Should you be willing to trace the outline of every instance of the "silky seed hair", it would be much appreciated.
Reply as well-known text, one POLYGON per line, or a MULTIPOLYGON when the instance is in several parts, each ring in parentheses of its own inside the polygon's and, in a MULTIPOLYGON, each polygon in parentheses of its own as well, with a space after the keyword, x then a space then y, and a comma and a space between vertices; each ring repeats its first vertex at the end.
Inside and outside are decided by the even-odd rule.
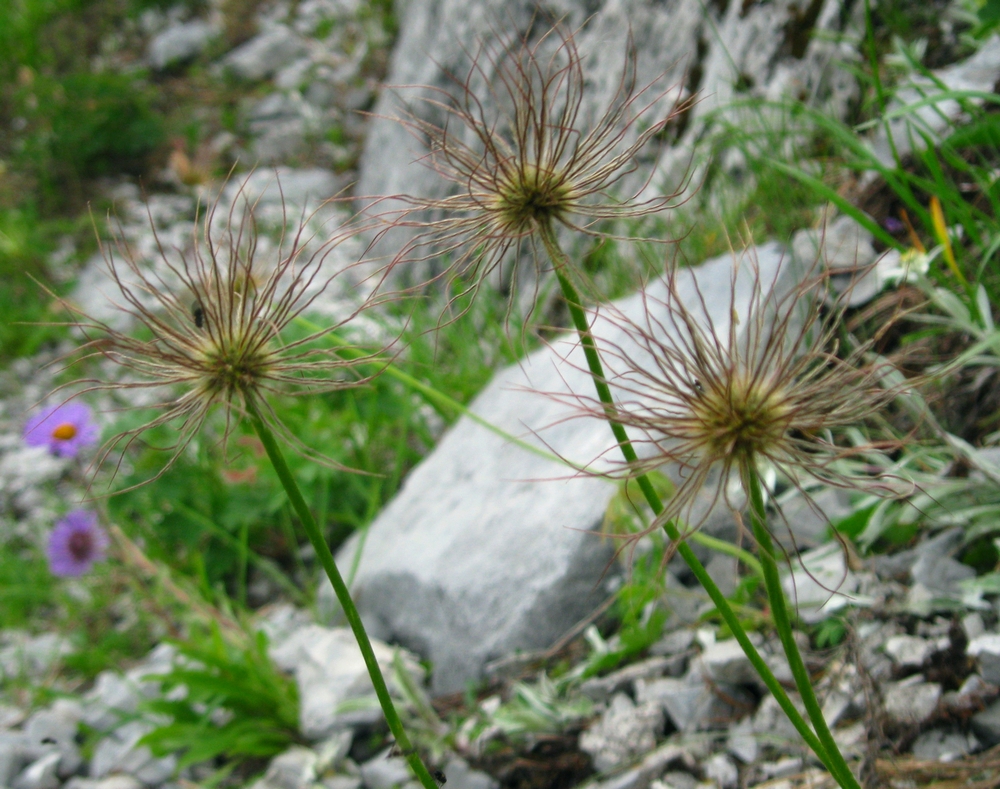
MULTIPOLYGON (((192 242, 188 250, 165 250, 157 236, 158 259, 154 267, 143 264, 119 233, 114 243, 101 245, 118 301, 116 306, 130 317, 137 328, 133 334, 90 316, 67 299, 60 302, 78 319, 73 323, 87 339, 70 364, 103 359, 117 370, 113 377, 82 379, 71 384, 79 394, 96 391, 122 392, 150 390, 156 394, 154 404, 142 406, 159 413, 144 424, 115 435, 99 450, 97 466, 116 455, 116 471, 127 449, 147 431, 168 424, 177 430, 177 439, 166 449, 171 456, 157 476, 172 466, 202 428, 210 413, 218 407, 225 415, 222 446, 251 403, 271 429, 304 454, 327 465, 341 466, 313 452, 286 429, 267 398, 277 394, 308 394, 364 385, 379 369, 372 354, 348 361, 320 342, 371 305, 363 301, 345 319, 319 329, 299 328, 295 340, 286 338, 294 322, 347 270, 329 256, 352 236, 351 226, 315 247, 304 217, 289 234, 283 230, 272 255, 261 247, 261 232, 254 217, 256 205, 245 193, 246 180, 222 217, 218 199, 207 212, 197 211, 192 228, 192 242)), ((282 228, 290 227, 283 211, 282 228)))
POLYGON ((720 498, 736 511, 743 505, 730 499, 729 485, 735 471, 746 487, 746 471, 770 465, 801 490, 803 480, 811 479, 832 486, 900 496, 906 482, 855 473, 843 463, 898 444, 897 440, 859 445, 837 440, 838 430, 871 424, 910 385, 897 383, 896 366, 870 352, 878 337, 845 350, 839 340, 845 297, 830 303, 827 273, 808 271, 790 288, 782 286, 792 274, 785 260, 771 279, 763 277, 755 261, 744 256, 734 268, 729 290, 729 320, 718 325, 695 278, 693 288, 680 287, 680 279, 689 275, 670 266, 662 279, 662 299, 643 290, 641 319, 631 319, 611 304, 599 307, 603 319, 622 329, 624 340, 613 345, 597 338, 616 400, 610 408, 587 396, 555 395, 572 403, 577 414, 615 421, 625 426, 641 459, 635 464, 610 471, 609 476, 630 478, 669 465, 677 470, 677 486, 651 530, 668 521, 678 521, 683 529, 694 530, 720 498), (748 302, 739 305, 737 281, 751 290, 748 302))
POLYGON ((590 236, 609 237, 608 222, 654 214, 675 204, 675 194, 643 197, 649 179, 625 198, 615 193, 623 178, 637 170, 639 153, 690 103, 679 100, 680 92, 661 88, 658 82, 637 88, 635 49, 629 37, 620 80, 610 101, 598 119, 585 118, 586 79, 574 34, 557 24, 534 43, 521 37, 482 43, 465 78, 454 77, 453 89, 424 89, 423 101, 444 121, 435 122, 410 114, 398 120, 430 148, 424 162, 456 191, 446 198, 433 198, 403 194, 375 200, 373 209, 387 200, 404 206, 375 216, 388 229, 409 228, 414 237, 391 261, 385 271, 443 259, 445 269, 430 278, 461 279, 465 291, 473 291, 506 260, 519 261, 526 245, 539 268, 544 268, 545 252, 539 248, 544 233, 553 233, 561 226, 590 236))

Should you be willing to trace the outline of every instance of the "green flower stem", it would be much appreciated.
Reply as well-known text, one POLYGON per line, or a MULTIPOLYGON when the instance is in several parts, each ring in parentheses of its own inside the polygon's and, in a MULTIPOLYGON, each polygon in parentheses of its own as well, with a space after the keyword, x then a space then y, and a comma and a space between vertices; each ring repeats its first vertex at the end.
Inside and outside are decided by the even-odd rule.
POLYGON ((830 770, 844 789, 861 789, 839 749, 826 722, 812 686, 812 682, 795 640, 774 554, 773 543, 765 521, 765 507, 761 484, 756 470, 750 462, 745 462, 741 471, 747 484, 750 501, 750 518, 764 573, 764 579, 775 627, 783 646, 788 662, 808 715, 831 760, 830 770))
MULTIPOLYGON (((825 747, 809 727, 748 637, 738 618, 727 600, 672 521, 666 521, 663 527, 668 536, 677 547, 677 552, 687 564, 711 598, 717 609, 759 675, 799 733, 829 771, 837 777, 837 773, 825 747)), ((614 410, 613 400, 579 294, 565 272, 569 262, 558 244, 550 227, 541 231, 542 240, 552 261, 565 299, 580 340, 598 396, 605 409, 606 418, 627 464, 637 464, 638 457, 623 426, 613 418, 614 410)), ((663 510, 663 504, 647 476, 643 474, 635 478, 653 512, 658 516, 663 510)), ((842 784, 853 789, 856 784, 842 784)))
POLYGON ((361 618, 337 567, 333 556, 296 482, 272 433, 263 420, 256 405, 252 400, 247 400, 248 416, 285 490, 332 585, 357 641, 388 725, 398 747, 425 789, 438 789, 438 786, 411 744, 396 711, 361 618))
MULTIPOLYGON (((515 436, 486 420, 461 403, 390 364, 385 359, 374 357, 351 345, 334 333, 328 333, 327 338, 333 342, 339 354, 351 360, 369 357, 373 365, 379 365, 387 375, 396 379, 412 390, 418 392, 444 417, 457 413, 468 418, 506 441, 546 459, 565 465, 565 459, 515 436)), ((730 543, 696 532, 688 538, 714 551, 734 556, 748 566, 754 573, 762 578, 762 568, 754 555, 730 543)), ((321 331, 321 327, 299 316, 295 321, 307 330, 317 333, 321 331)))

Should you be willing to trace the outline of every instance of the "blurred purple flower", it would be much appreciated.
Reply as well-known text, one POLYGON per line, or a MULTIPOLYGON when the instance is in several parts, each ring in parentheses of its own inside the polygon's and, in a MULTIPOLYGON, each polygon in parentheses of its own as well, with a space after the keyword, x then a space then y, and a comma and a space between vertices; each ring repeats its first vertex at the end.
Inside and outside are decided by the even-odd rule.
POLYGON ((905 228, 904 224, 901 220, 888 215, 882 223, 884 228, 889 232, 894 234, 902 232, 905 228))
POLYGON ((70 402, 45 409, 28 420, 24 429, 24 439, 29 446, 46 446, 52 454, 64 457, 73 457, 84 447, 95 443, 99 437, 99 430, 88 407, 80 402, 70 402))
POLYGON ((108 536, 98 524, 96 514, 86 510, 73 510, 57 523, 50 535, 47 552, 50 570, 54 575, 65 577, 82 575, 88 571, 95 562, 104 559, 109 542, 108 536))

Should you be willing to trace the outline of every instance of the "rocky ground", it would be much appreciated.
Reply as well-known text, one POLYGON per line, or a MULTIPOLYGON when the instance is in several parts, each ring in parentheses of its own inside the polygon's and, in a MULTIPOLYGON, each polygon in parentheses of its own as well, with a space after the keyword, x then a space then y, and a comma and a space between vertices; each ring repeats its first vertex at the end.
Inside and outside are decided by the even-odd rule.
MULTIPOLYGON (((561 467, 462 418, 451 428, 361 538, 348 541, 337 558, 346 567, 361 550, 354 589, 376 641, 376 651, 419 742, 452 789, 599 787, 603 789, 667 789, 832 786, 732 639, 706 615, 712 605, 681 567, 671 563, 658 599, 669 614, 657 639, 627 656, 607 611, 626 574, 609 543, 595 537, 618 488, 602 478, 564 477, 561 467)), ((432 193, 441 187, 425 169, 409 167, 422 151, 389 120, 401 94, 380 90, 380 83, 442 85, 446 70, 460 70, 474 36, 495 32, 499 13, 513 28, 529 24, 530 4, 397 3, 397 41, 361 0, 303 0, 254 6, 254 34, 229 48, 225 25, 233 22, 215 7, 147 12, 138 30, 147 67, 181 80, 186 63, 206 63, 208 78, 244 92, 238 134, 221 130, 194 149, 178 144, 155 188, 144 193, 132 182, 110 184, 123 238, 138 260, 162 266, 162 249, 187 248, 198 201, 217 199, 220 217, 244 195, 270 239, 303 216, 316 240, 336 231, 346 209, 322 202, 356 183, 355 194, 432 193), (236 164, 236 174, 221 188, 208 174, 220 161, 236 164)), ((961 527, 930 528, 897 551, 861 556, 830 538, 827 524, 851 517, 852 501, 825 490, 811 507, 791 496, 783 508, 789 535, 801 552, 786 571, 785 584, 799 605, 802 648, 836 739, 869 786, 996 786, 1000 776, 1000 621, 990 589, 973 585, 977 570, 958 559, 967 546, 961 527)), ((599 107, 630 22, 642 74, 667 72, 689 94, 703 97, 658 163, 657 186, 675 184, 696 142, 710 136, 714 115, 738 90, 768 97, 794 95, 842 116, 858 89, 836 62, 858 58, 860 6, 839 2, 734 4, 722 9, 678 1, 669 8, 629 2, 588 5, 566 1, 544 11, 582 27, 578 46, 596 53, 588 63, 599 107)), ((54 690, 45 704, 0 689, 0 786, 12 789, 175 789, 218 782, 214 764, 181 765, 176 754, 156 756, 138 741, 157 725, 142 705, 162 692, 150 678, 183 660, 166 641, 137 663, 103 671, 88 686, 59 685, 59 663, 74 647, 57 633, 0 632, 0 678, 54 690)), ((299 742, 257 767, 256 789, 382 789, 412 785, 403 757, 391 751, 361 658, 322 583, 316 619, 266 586, 253 626, 268 634, 270 659, 299 688, 299 742)), ((557 339, 497 375, 471 406, 480 417, 543 448, 580 461, 602 455, 612 441, 604 423, 566 422, 559 402, 536 392, 583 391, 588 383, 569 341, 557 339)), ((23 417, 57 381, 50 351, 4 370, 0 414, 0 494, 7 531, 27 533, 53 521, 58 502, 83 488, 77 463, 22 444, 23 417)), ((788 274, 782 261, 822 257, 833 268, 875 262, 874 238, 842 216, 785 244, 767 241, 747 250, 777 288, 788 274)), ((991 91, 1000 75, 1000 43, 995 39, 976 54, 935 73, 950 88, 991 91)), ((79 271, 74 297, 90 314, 114 322, 101 254, 79 271)), ((330 321, 351 314, 363 272, 322 296, 312 311, 330 321)), ((682 286, 728 292, 733 255, 708 260, 682 286)), ((753 635, 779 680, 794 686, 777 639, 762 624, 753 635)), ((900 257, 887 255, 854 295, 860 307, 890 282, 900 257)), ((704 553, 710 571, 727 593, 737 594, 740 580, 731 557, 704 553)), ((914 142, 897 126, 868 141, 879 155, 914 142)), ((705 522, 706 533, 726 540, 737 536, 730 512, 715 512, 705 522)), ((357 249, 339 246, 327 265, 346 269, 357 249)), ((724 299, 709 300, 724 322, 731 312, 724 299)), ((623 311, 640 308, 634 295, 617 303, 623 311)), ((733 179, 745 177, 743 162, 732 161, 733 179)))

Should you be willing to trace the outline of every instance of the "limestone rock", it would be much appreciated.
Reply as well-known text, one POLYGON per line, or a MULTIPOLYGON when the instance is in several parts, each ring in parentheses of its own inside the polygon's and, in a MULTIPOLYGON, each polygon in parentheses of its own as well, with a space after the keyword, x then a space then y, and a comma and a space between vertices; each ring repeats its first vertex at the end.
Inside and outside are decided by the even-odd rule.
POLYGON ((948 762, 960 759, 979 748, 979 742, 972 733, 967 733, 952 729, 933 729, 922 733, 911 746, 911 752, 915 758, 924 760, 948 762))
POLYGON ((885 643, 885 651, 897 665, 906 668, 919 668, 933 654, 939 649, 936 642, 916 636, 901 635, 892 637, 885 643))
POLYGON ((648 702, 636 705, 624 693, 617 693, 597 723, 584 732, 580 738, 580 749, 591 755, 595 768, 603 773, 655 747, 656 735, 663 727, 663 710, 660 704, 648 702))
POLYGON ((918 725, 924 723, 934 714, 942 695, 942 687, 937 683, 924 682, 922 676, 916 675, 899 682, 887 684, 884 688, 883 698, 885 711, 890 720, 901 725, 918 725))
POLYGON ((306 51, 305 42, 293 31, 283 25, 275 24, 230 52, 222 62, 223 67, 238 77, 249 81, 260 80, 268 77, 293 61, 306 51))
MULTIPOLYGON (((369 675, 352 631, 348 628, 328 628, 318 625, 308 625, 295 632, 284 641, 271 647, 270 655, 280 669, 294 673, 300 696, 300 730, 305 737, 314 740, 328 736, 337 728, 359 723, 371 724, 381 719, 382 711, 375 698, 369 675), (344 701, 368 697, 371 703, 362 709, 346 712, 338 712, 338 706, 344 701)), ((372 645, 383 674, 390 680, 396 650, 373 639, 372 645)), ((403 663, 418 684, 422 681, 423 672, 416 660, 402 652, 403 663)))
POLYGON ((203 20, 194 20, 174 25, 159 33, 150 40, 147 50, 147 60, 152 68, 159 70, 194 58, 203 52, 214 38, 221 34, 219 27, 203 20))
POLYGON ((799 615, 806 623, 814 623, 822 620, 849 604, 861 602, 854 594, 858 587, 857 577, 847 567, 842 547, 835 541, 793 557, 791 573, 784 573, 782 584, 786 595, 797 607, 799 615))
POLYGON ((13 782, 12 789, 56 789, 60 784, 58 771, 61 755, 57 752, 52 752, 41 757, 24 769, 13 782))
MULTIPOLYGON (((919 74, 897 90, 895 97, 886 108, 887 116, 923 99, 951 91, 969 91, 992 92, 1000 76, 1000 36, 995 35, 983 42, 977 52, 966 60, 935 71, 928 77, 919 74)), ((912 149, 913 144, 923 147, 926 134, 933 142, 961 115, 962 107, 958 100, 948 98, 926 104, 914 110, 911 115, 905 114, 890 121, 888 133, 884 124, 878 124, 878 133, 872 144, 873 151, 880 162, 887 167, 895 167, 893 144, 899 156, 906 156, 912 149)), ((973 103, 979 103, 980 99, 964 99, 973 103)))
POLYGON ((971 718, 971 728, 976 735, 988 748, 1000 743, 1000 701, 996 701, 988 707, 971 718))
POLYGON ((294 747, 272 759, 263 777, 252 785, 252 789, 312 789, 316 781, 316 768, 317 754, 308 748, 294 747))
POLYGON ((384 751, 360 766, 361 778, 366 789, 391 789, 404 785, 413 777, 405 759, 401 757, 388 757, 388 751, 384 751))
POLYGON ((449 789, 500 789, 497 781, 484 772, 470 768, 467 762, 459 758, 453 758, 448 761, 443 770, 449 789))
POLYGON ((972 640, 967 646, 967 654, 977 660, 982 677, 988 682, 995 685, 1000 684, 1000 635, 994 634, 984 634, 972 640))

